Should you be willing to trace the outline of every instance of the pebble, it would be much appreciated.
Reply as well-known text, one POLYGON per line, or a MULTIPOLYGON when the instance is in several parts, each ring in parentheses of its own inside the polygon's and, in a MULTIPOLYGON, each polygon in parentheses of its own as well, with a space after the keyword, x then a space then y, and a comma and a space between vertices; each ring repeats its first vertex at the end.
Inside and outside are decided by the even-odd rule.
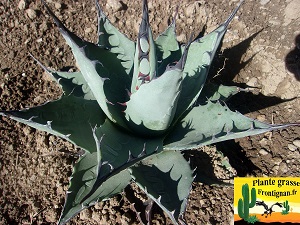
POLYGON ((296 146, 292 144, 288 144, 288 149, 291 151, 296 151, 297 150, 297 146, 296 146))
POLYGON ((299 0, 290 0, 285 9, 284 16, 285 16, 284 20, 284 24, 282 25, 288 25, 288 24, 293 22, 293 21, 298 19, 299 18, 300 10, 299 4, 299 0))
POLYGON ((189 18, 187 20, 187 24, 193 24, 194 20, 195 19, 189 18))
POLYGON ((80 215, 80 219, 82 220, 86 220, 90 218, 90 216, 87 210, 83 211, 81 211, 79 215, 80 215))
POLYGON ((256 119, 261 122, 267 121, 266 120, 266 116, 262 114, 263 115, 258 115, 256 119))
POLYGON ((296 147, 300 148, 300 140, 297 139, 293 141, 293 145, 297 146, 296 147))
POLYGON ((31 132, 31 128, 27 126, 24 128, 23 127, 23 132, 27 137, 31 132))
POLYGON ((269 153, 264 149, 262 149, 258 152, 262 155, 267 155, 269 153))
POLYGON ((123 6, 121 2, 117 0, 108 0, 106 4, 106 8, 110 8, 115 12, 119 11, 123 9, 123 6))
POLYGON ((268 139, 266 138, 264 138, 260 140, 259 143, 264 146, 266 146, 268 143, 268 139))
POLYGON ((18 7, 20 10, 24 10, 26 7, 26 1, 24 0, 20 0, 19 4, 18 2, 18 7))
POLYGON ((91 33, 92 32, 92 28, 89 27, 85 29, 85 33, 91 33))
POLYGON ((16 52, 12 51, 10 51, 7 55, 8 58, 11 59, 12 59, 16 56, 16 52))
POLYGON ((278 157, 276 157, 273 159, 273 163, 276 165, 280 165, 278 164, 282 163, 282 159, 278 157))
POLYGON ((186 35, 183 33, 177 36, 177 41, 181 43, 185 41, 186 39, 186 35))
POLYGON ((104 214, 102 215, 108 214, 108 210, 106 209, 102 209, 101 213, 104 214))
POLYGON ((35 19, 37 16, 36 11, 32 9, 27 9, 26 12, 27 16, 31 19, 35 19))
POLYGON ((247 86, 254 87, 257 85, 258 81, 258 79, 254 77, 252 77, 246 84, 247 86))
POLYGON ((276 174, 277 174, 279 169, 279 165, 275 165, 272 169, 272 171, 276 174))
POLYGON ((288 167, 286 163, 281 163, 279 166, 279 170, 283 173, 289 172, 288 171, 288 167))
POLYGON ((99 203, 98 203, 94 205, 94 208, 97 209, 101 209, 102 207, 103 206, 99 203))
POLYGON ((201 199, 199 202, 200 206, 204 206, 205 202, 205 201, 201 199))
POLYGON ((194 14, 196 10, 195 5, 194 4, 190 4, 185 10, 185 14, 188 16, 190 16, 194 14))
POLYGON ((267 3, 271 0, 261 0, 260 3, 262 5, 268 4, 267 3))
POLYGON ((48 30, 48 26, 47 22, 43 21, 45 22, 42 22, 42 24, 40 26, 41 31, 47 31, 48 30))
POLYGON ((101 219, 101 217, 99 213, 97 212, 92 212, 92 219, 94 219, 96 221, 100 221, 101 219))
POLYGON ((54 5, 56 9, 61 9, 62 5, 59 3, 55 3, 55 5, 54 5))

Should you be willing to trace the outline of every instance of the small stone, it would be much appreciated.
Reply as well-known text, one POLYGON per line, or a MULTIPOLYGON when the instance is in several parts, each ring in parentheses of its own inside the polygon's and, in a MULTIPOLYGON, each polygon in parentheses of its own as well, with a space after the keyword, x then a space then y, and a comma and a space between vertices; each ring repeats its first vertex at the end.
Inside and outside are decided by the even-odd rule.
POLYGON ((27 137, 31 132, 31 128, 27 126, 24 128, 23 127, 23 132, 27 137))
POLYGON ((259 142, 262 146, 266 146, 268 143, 268 139, 266 138, 264 138, 259 141, 259 142))
POLYGON ((90 27, 89 27, 85 29, 85 33, 91 33, 92 32, 92 28, 90 27))
MULTIPOLYGON (((135 22, 134 25, 134 29, 138 34, 139 30, 140 24, 141 21, 137 22, 135 22)), ((129 21, 128 20, 128 22, 129 22, 129 21)), ((126 23, 127 25, 127 22, 126 23)))
POLYGON ((259 115, 255 118, 259 121, 262 122, 266 121, 266 116, 264 115, 259 115))
POLYGON ((80 212, 79 216, 80 214, 80 219, 82 220, 86 220, 90 218, 91 217, 88 212, 87 210, 81 212, 80 212))
POLYGON ((9 59, 13 59, 16 55, 17 54, 13 51, 10 51, 7 56, 9 59))
POLYGON ((151 0, 148 4, 148 9, 151 10, 154 8, 153 2, 151 0))
POLYGON ((32 9, 27 9, 26 12, 27 16, 31 19, 35 19, 37 16, 36 11, 32 9))
POLYGON ((183 33, 177 36, 177 41, 181 43, 185 41, 186 39, 186 35, 183 33))
POLYGON ((279 165, 275 165, 272 169, 273 173, 277 174, 279 169, 279 165))
POLYGON ((24 0, 20 0, 19 4, 18 2, 18 7, 20 10, 24 10, 26 7, 26 1, 24 0))
POLYGON ((190 4, 185 10, 185 14, 188 16, 190 16, 194 14, 196 10, 195 5, 194 4, 190 4))
POLYGON ((100 204, 98 202, 95 206, 94 204, 94 208, 97 209, 101 209, 102 208, 100 204))
POLYGON ((288 144, 288 149, 291 151, 296 151, 297 150, 297 146, 296 146, 292 144, 288 144))
POLYGON ((287 25, 291 23, 293 22, 291 21, 297 20, 299 18, 300 10, 299 4, 299 0, 291 0, 287 5, 285 8, 284 16, 285 16, 283 25, 287 25))
POLYGON ((276 158, 273 158, 273 162, 275 165, 279 165, 282 161, 282 159, 278 157, 274 157, 276 158))
POLYGON ((282 173, 286 173, 288 171, 288 167, 286 163, 282 163, 279 165, 279 169, 282 173))
POLYGON ((43 22, 42 23, 40 26, 41 31, 47 31, 48 27, 47 21, 46 23, 45 21, 43 22))
POLYGON ((107 224, 107 219, 103 218, 99 221, 99 224, 107 224))
POLYGON ((189 18, 187 20, 187 24, 193 24, 194 20, 195 19, 189 18))
POLYGON ((106 8, 110 8, 115 12, 119 11, 123 9, 123 6, 121 2, 117 0, 108 0, 106 4, 106 8))
POLYGON ((58 3, 54 3, 56 4, 54 5, 56 9, 61 9, 62 5, 61 4, 57 2, 58 3))
POLYGON ((300 140, 298 139, 297 139, 293 141, 293 145, 294 145, 298 148, 300 148, 300 140))
POLYGON ((92 212, 92 219, 94 219, 96 221, 100 221, 101 219, 101 217, 99 213, 97 212, 92 212))
POLYGON ((199 202, 200 206, 204 206, 205 202, 205 201, 201 199, 199 202))
POLYGON ((55 212, 56 211, 50 210, 46 210, 44 214, 45 218, 48 223, 54 223, 56 222, 56 218, 57 216, 55 212))
POLYGON ((263 5, 267 4, 270 0, 260 0, 260 4, 263 5))
POLYGON ((258 152, 262 155, 267 155, 269 153, 264 149, 262 149, 258 152))
POLYGON ((104 214, 102 215, 108 214, 108 210, 106 209, 102 209, 101 213, 104 214))
POLYGON ((252 77, 246 84, 247 86, 252 87, 256 87, 257 83, 258 83, 258 79, 254 77, 252 77))

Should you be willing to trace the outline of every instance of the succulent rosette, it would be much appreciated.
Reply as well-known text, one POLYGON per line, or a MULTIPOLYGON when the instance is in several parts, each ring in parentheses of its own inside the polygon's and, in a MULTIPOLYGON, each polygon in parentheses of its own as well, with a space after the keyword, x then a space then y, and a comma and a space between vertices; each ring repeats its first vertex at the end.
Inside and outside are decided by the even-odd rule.
POLYGON ((98 16, 98 40, 96 44, 83 40, 67 29, 44 2, 45 7, 54 20, 67 43, 71 48, 79 68, 79 72, 60 72, 47 68, 35 59, 58 83, 64 92, 59 99, 39 106, 18 111, 1 111, 1 114, 40 130, 46 131, 63 138, 82 148, 85 152, 75 164, 64 208, 58 224, 64 224, 82 210, 96 203, 107 199, 123 191, 126 186, 134 182, 155 202, 159 205, 175 224, 184 223, 184 214, 193 179, 195 174, 181 152, 222 141, 253 135, 293 125, 271 125, 251 119, 229 109, 224 102, 231 96, 239 92, 240 88, 206 83, 207 74, 215 54, 223 38, 229 24, 240 7, 242 1, 225 22, 209 34, 195 39, 191 38, 184 46, 177 41, 175 31, 175 19, 163 33, 154 40, 149 23, 147 1, 144 0, 142 20, 136 42, 129 39, 111 24, 96 1, 98 16))

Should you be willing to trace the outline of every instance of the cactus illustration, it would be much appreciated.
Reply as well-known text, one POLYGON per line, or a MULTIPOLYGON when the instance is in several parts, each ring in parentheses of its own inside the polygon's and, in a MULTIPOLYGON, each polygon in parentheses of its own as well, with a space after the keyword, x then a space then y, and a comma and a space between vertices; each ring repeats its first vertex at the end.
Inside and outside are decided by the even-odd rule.
POLYGON ((251 202, 249 202, 249 188, 248 184, 244 184, 242 187, 242 193, 243 199, 241 198, 239 199, 238 204, 238 215, 246 221, 249 219, 249 208, 253 208, 255 206, 256 202, 256 189, 254 188, 251 189, 251 202))
POLYGON ((283 207, 286 209, 282 210, 282 214, 281 212, 282 215, 287 215, 289 213, 290 209, 290 204, 289 206, 287 199, 284 203, 283 201, 283 207))
POLYGON ((253 216, 249 216, 248 220, 247 218, 247 223, 252 224, 256 223, 254 222, 259 222, 259 220, 257 216, 255 215, 251 215, 253 216))

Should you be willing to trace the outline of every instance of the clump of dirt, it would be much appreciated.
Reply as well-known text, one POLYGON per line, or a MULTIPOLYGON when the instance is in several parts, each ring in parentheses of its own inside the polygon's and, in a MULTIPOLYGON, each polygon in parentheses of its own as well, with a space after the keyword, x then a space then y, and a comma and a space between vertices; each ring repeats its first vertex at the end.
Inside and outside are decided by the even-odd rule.
MULTIPOLYGON (((224 43, 211 72, 211 80, 228 85, 237 85, 241 87, 251 87, 251 93, 241 93, 229 102, 229 107, 259 120, 271 123, 280 123, 299 122, 300 101, 299 97, 300 89, 300 47, 298 26, 300 13, 297 0, 282 1, 278 0, 247 0, 232 22, 224 39, 224 43)), ((78 157, 78 148, 56 137, 36 130, 2 117, 0 121, 0 188, 1 224, 56 224, 63 206, 72 165, 78 157)), ((45 77, 42 70, 28 54, 30 52, 48 67, 58 70, 76 69, 74 58, 40 1, 14 0, 0 2, 0 24, 2 32, 0 42, 0 110, 19 109, 40 104, 58 97, 61 93, 56 84, 45 77)), ((238 176, 300 176, 300 127, 293 127, 288 129, 214 145, 211 152, 222 151, 236 171, 232 172, 238 176)), ((150 18, 154 36, 163 31, 173 18, 176 7, 180 3, 177 21, 177 32, 179 41, 185 42, 191 34, 199 32, 206 23, 208 33, 224 21, 239 1, 218 0, 214 1, 170 0, 163 1, 149 0, 150 18)), ((233 224, 233 187, 210 186, 194 182, 186 214, 187 224, 233 224)), ((73 1, 47 0, 48 4, 68 27, 86 40, 96 41, 96 8, 92 1, 73 1)), ((69 224, 139 224, 138 220, 128 201, 121 195, 86 210, 71 220, 69 224)), ((136 39, 141 15, 141 1, 117 0, 104 0, 99 3, 112 22, 131 39, 136 39)), ((158 208, 153 219, 153 224, 171 224, 158 208)), ((223 176, 220 166, 216 164, 216 176, 223 176)), ((206 159, 212 160, 213 156, 206 159)))

